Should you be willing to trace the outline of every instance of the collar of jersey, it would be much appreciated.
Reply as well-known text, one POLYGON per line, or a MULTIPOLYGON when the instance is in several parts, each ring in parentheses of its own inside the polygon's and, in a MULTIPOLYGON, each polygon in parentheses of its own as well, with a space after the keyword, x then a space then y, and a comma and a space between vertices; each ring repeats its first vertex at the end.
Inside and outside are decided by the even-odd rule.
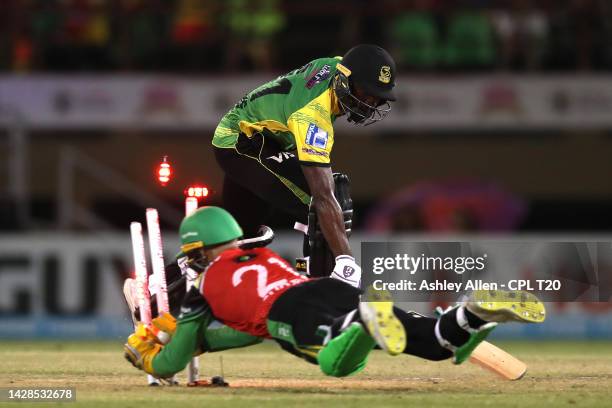
POLYGON ((338 102, 338 99, 333 89, 334 88, 330 86, 329 91, 330 89, 330 94, 331 102, 330 107, 331 105, 331 114, 335 116, 339 116, 343 113, 338 102))

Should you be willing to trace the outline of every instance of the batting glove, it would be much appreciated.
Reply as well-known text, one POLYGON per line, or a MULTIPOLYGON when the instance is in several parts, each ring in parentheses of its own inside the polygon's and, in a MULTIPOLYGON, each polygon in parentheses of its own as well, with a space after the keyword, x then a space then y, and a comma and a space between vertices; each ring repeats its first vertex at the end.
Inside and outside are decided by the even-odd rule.
POLYGON ((336 261, 334 269, 331 275, 332 278, 337 279, 349 284, 354 287, 359 288, 361 281, 361 269, 356 263, 354 257, 347 255, 341 255, 336 257, 336 261))

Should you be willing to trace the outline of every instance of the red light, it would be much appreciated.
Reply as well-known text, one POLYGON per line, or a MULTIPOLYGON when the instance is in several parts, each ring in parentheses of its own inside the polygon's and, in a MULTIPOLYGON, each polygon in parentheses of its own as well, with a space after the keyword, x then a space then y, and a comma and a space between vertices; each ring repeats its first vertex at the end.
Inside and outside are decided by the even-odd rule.
POLYGON ((170 163, 167 162, 167 156, 164 156, 161 163, 160 164, 157 171, 158 176, 158 180, 162 187, 165 187, 170 180, 172 173, 172 169, 170 163))
POLYGON ((189 186, 189 187, 185 189, 185 195, 188 197, 194 197, 200 199, 208 197, 210 193, 209 188, 205 186, 201 186, 195 185, 193 186, 189 186))

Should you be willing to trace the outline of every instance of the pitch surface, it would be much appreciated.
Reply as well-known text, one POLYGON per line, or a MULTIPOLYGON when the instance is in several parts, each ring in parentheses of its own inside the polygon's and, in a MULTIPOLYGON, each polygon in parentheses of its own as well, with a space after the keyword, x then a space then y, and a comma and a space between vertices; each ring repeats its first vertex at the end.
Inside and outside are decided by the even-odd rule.
MULTIPOLYGON (((465 407, 489 406, 498 407, 595 407, 612 406, 612 342, 512 342, 499 344, 528 363, 530 367, 526 377, 516 382, 504 381, 472 364, 454 366, 449 362, 429 362, 406 356, 390 357, 380 352, 374 352, 365 371, 352 378, 336 379, 323 376, 317 367, 306 363, 282 351, 272 343, 222 353, 225 378, 232 386, 226 389, 174 387, 147 388, 145 377, 122 358, 122 342, 0 342, 0 387, 76 387, 77 402, 68 406, 107 407, 138 407, 161 406, 165 408, 178 408, 210 406, 217 408, 242 406, 257 407, 290 407, 374 406, 465 407)), ((202 378, 220 374, 219 352, 201 357, 202 378)), ((13 407, 13 403, 0 404, 13 407)), ((21 402, 20 407, 30 406, 21 402)), ((30 405, 40 407, 40 403, 30 405)))

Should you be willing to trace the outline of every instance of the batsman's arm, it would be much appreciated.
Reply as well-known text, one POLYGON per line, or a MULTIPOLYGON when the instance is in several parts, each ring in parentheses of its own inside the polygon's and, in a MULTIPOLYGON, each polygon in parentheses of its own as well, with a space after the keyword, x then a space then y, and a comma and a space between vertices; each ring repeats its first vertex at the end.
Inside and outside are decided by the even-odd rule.
POLYGON ((311 166, 301 165, 302 169, 310 189, 314 205, 321 229, 326 240, 334 256, 345 255, 352 255, 345 229, 343 213, 334 195, 334 182, 331 167, 315 166, 311 166))

